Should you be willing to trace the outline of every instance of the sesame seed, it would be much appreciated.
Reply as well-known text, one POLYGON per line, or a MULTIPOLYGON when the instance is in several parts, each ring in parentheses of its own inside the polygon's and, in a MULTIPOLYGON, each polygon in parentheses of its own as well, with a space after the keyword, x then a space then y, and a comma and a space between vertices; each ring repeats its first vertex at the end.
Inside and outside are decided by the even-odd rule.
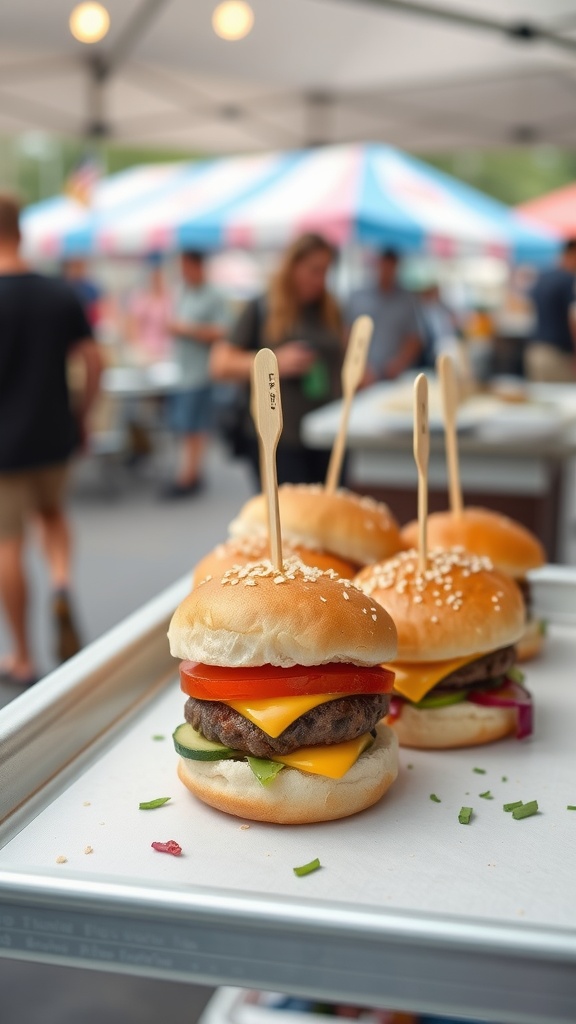
POLYGON ((421 595, 420 594, 416 594, 413 599, 414 603, 417 604, 422 603, 423 599, 421 595))
POLYGON ((283 576, 275 576, 273 582, 276 583, 286 583, 286 581, 283 576))
POLYGON ((431 622, 434 623, 438 623, 438 617, 434 615, 434 616, 431 617, 431 622))
POLYGON ((345 592, 347 591, 343 591, 342 594, 343 598, 348 601, 349 601, 349 595, 345 592))
POLYGON ((244 580, 244 585, 247 586, 252 586, 252 587, 256 586, 256 582, 254 578, 249 577, 244 580))
POLYGON ((84 850, 84 854, 90 854, 94 852, 92 847, 88 845, 89 846, 86 846, 84 850))
POLYGON ((440 599, 436 599, 435 604, 436 606, 441 607, 443 604, 442 600, 440 599))
POLYGON ((373 621, 377 621, 377 616, 376 614, 372 614, 372 616, 371 616, 373 621))
POLYGON ((327 599, 323 596, 321 596, 320 599, 323 603, 327 603, 327 599))

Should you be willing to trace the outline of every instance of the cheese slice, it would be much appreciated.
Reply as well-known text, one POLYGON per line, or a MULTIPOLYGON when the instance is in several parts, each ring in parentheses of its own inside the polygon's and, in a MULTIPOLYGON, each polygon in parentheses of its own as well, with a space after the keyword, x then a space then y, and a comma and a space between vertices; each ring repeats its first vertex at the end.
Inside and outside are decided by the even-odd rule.
POLYGON ((228 701, 222 701, 235 710, 258 727, 269 736, 274 738, 278 736, 296 720, 310 710, 324 703, 350 695, 346 693, 331 694, 309 695, 228 701))
POLYGON ((342 778, 355 763, 363 752, 371 745, 372 739, 370 733, 366 733, 355 739, 332 745, 303 747, 287 755, 274 755, 273 760, 308 773, 320 775, 335 779, 342 778))
POLYGON ((444 661, 425 663, 401 663, 387 664, 382 667, 395 672, 394 691, 405 697, 412 702, 417 702, 423 699, 429 691, 443 679, 458 669, 478 659, 478 653, 468 656, 444 661))

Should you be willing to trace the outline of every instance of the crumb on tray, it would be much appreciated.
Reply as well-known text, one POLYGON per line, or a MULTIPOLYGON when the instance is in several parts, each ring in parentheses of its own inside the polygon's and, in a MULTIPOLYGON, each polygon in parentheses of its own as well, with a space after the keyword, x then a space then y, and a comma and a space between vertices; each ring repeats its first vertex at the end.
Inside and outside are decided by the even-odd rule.
POLYGON ((62 864, 67 863, 67 857, 61 855, 56 858, 56 863, 58 864, 62 864))

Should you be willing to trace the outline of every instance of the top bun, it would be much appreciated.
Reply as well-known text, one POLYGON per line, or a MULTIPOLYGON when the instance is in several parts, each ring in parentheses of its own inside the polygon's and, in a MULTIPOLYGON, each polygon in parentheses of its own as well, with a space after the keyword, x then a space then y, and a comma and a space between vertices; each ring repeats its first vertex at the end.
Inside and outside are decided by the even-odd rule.
MULTIPOLYGON (((435 548, 449 548, 460 546, 472 554, 488 557, 497 569, 510 575, 516 579, 522 579, 528 571, 544 564, 546 557, 541 543, 529 530, 509 517, 485 508, 465 507, 460 518, 449 512, 440 512, 429 515, 427 523, 428 543, 435 548)), ((417 543, 418 525, 414 520, 402 529, 402 538, 406 545, 412 547, 417 543)))
MULTIPOLYGON (((193 584, 197 585, 208 577, 220 577, 229 569, 269 557, 270 550, 267 534, 255 534, 247 536, 234 537, 219 545, 204 557, 195 567, 193 584)), ((332 569, 341 577, 350 579, 356 572, 355 566, 329 553, 283 542, 285 556, 297 556, 304 564, 324 570, 332 569)))
POLYGON ((332 571, 323 572, 303 565, 297 558, 286 558, 282 574, 268 560, 230 569, 223 576, 204 581, 183 601, 174 614, 168 634, 172 656, 224 667, 252 667, 269 664, 286 668, 296 665, 312 666, 340 662, 371 666, 393 658, 396 652, 396 631, 390 616, 376 603, 332 571))
MULTIPOLYGON (((321 485, 300 485, 284 484, 279 489, 280 518, 285 536, 294 543, 320 548, 361 565, 388 558, 402 547, 398 525, 387 506, 368 497, 358 495, 344 489, 329 494, 321 485)), ((246 503, 230 526, 230 535, 239 536, 261 531, 266 527, 267 517, 264 495, 258 495, 246 503)))
POLYGON ((402 552, 391 560, 362 570, 353 582, 387 610, 395 622, 398 635, 398 662, 419 662, 438 661, 484 653, 515 643, 523 633, 525 624, 524 603, 519 589, 511 578, 495 570, 489 560, 466 554, 462 549, 434 550, 428 554, 426 573, 420 574, 418 567, 418 553, 414 550, 402 552))

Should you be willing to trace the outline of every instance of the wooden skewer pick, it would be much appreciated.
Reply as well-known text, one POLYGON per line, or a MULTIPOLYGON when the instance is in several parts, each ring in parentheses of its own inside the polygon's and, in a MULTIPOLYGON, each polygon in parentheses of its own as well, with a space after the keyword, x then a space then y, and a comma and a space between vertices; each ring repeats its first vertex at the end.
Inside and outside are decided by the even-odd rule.
POLYGON ((415 381, 414 388, 414 456, 418 471, 418 509, 419 543, 418 547, 419 559, 419 572, 424 573, 427 566, 427 533, 429 437, 428 396, 428 381, 424 374, 419 374, 415 381))
POLYGON ((342 368, 342 384, 343 398, 341 419, 338 433, 334 442, 328 469, 325 488, 327 492, 334 493, 339 484, 346 443, 347 433, 352 401, 355 393, 359 386, 364 376, 368 351, 374 327, 373 320, 368 316, 360 316, 354 321, 342 368))
POLYGON ((450 504, 453 515, 461 518, 463 505, 459 466, 458 447, 456 422, 458 403, 458 385, 453 360, 446 354, 442 354, 437 361, 437 369, 441 386, 448 474, 450 504))
POLYGON ((283 424, 277 358, 270 349, 262 349, 256 355, 253 366, 251 408, 259 441, 262 483, 267 502, 268 521, 271 561, 277 570, 282 571, 283 564, 276 463, 276 451, 283 424))

